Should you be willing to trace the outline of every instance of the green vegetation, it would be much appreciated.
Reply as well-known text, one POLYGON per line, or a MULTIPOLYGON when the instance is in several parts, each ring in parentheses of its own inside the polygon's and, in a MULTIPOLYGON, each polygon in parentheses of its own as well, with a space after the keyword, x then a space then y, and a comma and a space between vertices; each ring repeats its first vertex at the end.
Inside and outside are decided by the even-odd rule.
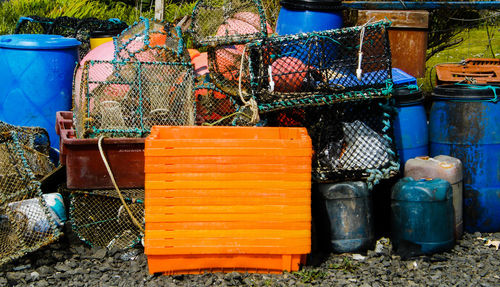
POLYGON ((304 268, 302 270, 291 273, 294 275, 303 283, 310 283, 314 281, 323 279, 327 276, 326 272, 320 269, 316 269, 304 268))
POLYGON ((333 269, 342 270, 346 273, 355 271, 358 267, 358 264, 351 259, 350 257, 344 256, 341 263, 333 263, 329 265, 329 268, 333 269))
POLYGON ((484 26, 472 29, 468 29, 454 37, 457 39, 463 38, 463 42, 456 46, 444 50, 436 54, 426 61, 426 77, 418 80, 419 84, 422 84, 422 89, 427 92, 432 91, 431 80, 433 86, 435 79, 435 65, 443 63, 452 63, 459 62, 468 58, 496 58, 500 57, 500 31, 498 30, 499 26, 492 25, 488 27, 484 26))
POLYGON ((53 18, 64 16, 79 18, 85 18, 92 17, 100 19, 118 18, 130 24, 138 20, 140 16, 149 17, 153 17, 153 12, 140 12, 137 8, 118 1, 107 3, 99 1, 85 0, 11 0, 0 3, 0 34, 8 34, 13 33, 17 22, 21 16, 37 16, 53 18))

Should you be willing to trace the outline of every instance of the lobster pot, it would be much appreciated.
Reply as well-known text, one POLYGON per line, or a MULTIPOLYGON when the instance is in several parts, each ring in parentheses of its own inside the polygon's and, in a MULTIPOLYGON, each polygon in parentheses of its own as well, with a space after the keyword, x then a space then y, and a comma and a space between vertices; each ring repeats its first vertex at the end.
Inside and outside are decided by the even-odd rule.
POLYGON ((330 182, 366 180, 370 189, 375 181, 384 178, 389 178, 398 173, 399 165, 395 152, 390 113, 386 112, 387 100, 374 100, 366 102, 347 102, 318 107, 296 108, 266 113, 268 124, 272 126, 303 126, 307 128, 312 140, 314 149, 313 168, 313 180, 320 182, 330 182))
POLYGON ((231 95, 238 95, 240 90, 249 94, 250 83, 249 76, 246 44, 256 39, 262 39, 273 32, 266 21, 263 8, 259 1, 255 0, 229 1, 203 0, 198 1, 193 11, 191 29, 194 45, 198 47, 207 47, 208 59, 211 81, 219 89, 231 95))
POLYGON ((129 25, 126 23, 116 18, 105 20, 101 20, 94 18, 85 18, 81 19, 64 16, 61 17, 51 18, 36 16, 28 16, 26 17, 20 17, 15 28, 14 34, 45 34, 58 35, 75 38, 82 43, 78 48, 78 52, 80 59, 86 55, 92 47, 91 42, 91 37, 94 32, 109 33, 113 35, 118 34, 129 25))
POLYGON ((189 64, 164 62, 150 62, 128 61, 124 62, 106 61, 88 61, 84 63, 81 79, 74 79, 80 82, 75 86, 74 97, 74 113, 76 132, 78 138, 96 137, 100 135, 105 135, 113 137, 141 137, 147 135, 153 125, 194 125, 195 111, 192 68, 189 64))
POLYGON ((344 101, 356 101, 369 99, 390 97, 392 77, 390 54, 386 30, 388 23, 378 22, 364 27, 353 27, 325 31, 273 37, 262 40, 256 40, 249 44, 250 78, 251 90, 259 105, 259 109, 263 112, 285 108, 329 104, 344 101), (359 57, 359 52, 363 52, 363 57, 359 57))
MULTIPOLYGON (((4 132, 0 135, 0 192, 1 196, 0 205, 0 265, 22 256, 56 240, 61 234, 56 225, 57 216, 52 214, 42 194, 39 180, 54 168, 50 161, 48 155, 35 150, 32 144, 36 134, 30 129, 23 130, 17 129, 4 132)), ((48 141, 44 145, 48 149, 48 141)), ((8 127, 2 125, 2 129, 8 127)))

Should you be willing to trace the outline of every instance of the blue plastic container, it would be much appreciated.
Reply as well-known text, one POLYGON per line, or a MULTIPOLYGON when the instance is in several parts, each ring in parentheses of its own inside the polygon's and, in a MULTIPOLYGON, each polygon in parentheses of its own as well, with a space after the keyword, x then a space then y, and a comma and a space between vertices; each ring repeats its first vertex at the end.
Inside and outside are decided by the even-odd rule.
POLYGON ((319 188, 324 200, 330 223, 330 230, 331 246, 334 252, 342 253, 366 250, 372 245, 374 237, 372 214, 372 202, 366 182, 356 181, 358 182, 346 182, 331 184, 319 184, 319 188))
POLYGON ((423 254, 428 254, 450 250, 454 244, 454 215, 452 189, 450 183, 443 179, 421 180, 416 181, 412 178, 406 177, 397 182, 392 189, 391 200, 391 213, 393 246, 398 253, 403 253, 410 248, 414 255, 423 254))
MULTIPOLYGON (((343 26, 342 12, 340 8, 341 1, 333 0, 280 0, 281 6, 276 25, 276 33, 279 35, 287 35, 301 33, 314 32, 342 28, 343 26)), ((329 67, 334 63, 330 60, 335 59, 337 42, 331 41, 326 41, 322 44, 308 45, 306 48, 301 45, 300 49, 305 50, 297 55, 297 46, 293 45, 287 46, 283 46, 281 53, 286 55, 290 51, 306 65, 313 66, 320 69, 329 67)))
POLYGON ((78 60, 78 47, 81 43, 73 38, 67 38, 57 35, 33 34, 17 34, 0 36, 0 93, 0 119, 12 125, 25 126, 37 126, 45 128, 49 134, 51 144, 53 148, 59 149, 59 138, 55 131, 56 112, 70 110, 72 105, 72 86, 73 72, 78 60))
POLYGON ((430 156, 442 155, 449 155, 461 160, 464 168, 463 191, 464 204, 463 215, 465 230, 469 232, 500 232, 500 104, 495 97, 500 97, 500 87, 487 86, 443 85, 435 88, 433 95, 433 102, 430 112, 429 124, 430 136, 430 156))
POLYGON ((413 158, 420 156, 426 156, 429 154, 428 147, 428 129, 426 112, 423 104, 424 98, 422 93, 420 90, 405 88, 396 88, 394 91, 394 96, 396 105, 397 113, 394 120, 394 137, 397 150, 399 157, 401 169, 402 170, 407 160, 413 158))
POLYGON ((398 68, 392 68, 392 79, 395 87, 401 87, 411 85, 417 85, 417 81, 416 78, 410 75, 402 70, 398 68))

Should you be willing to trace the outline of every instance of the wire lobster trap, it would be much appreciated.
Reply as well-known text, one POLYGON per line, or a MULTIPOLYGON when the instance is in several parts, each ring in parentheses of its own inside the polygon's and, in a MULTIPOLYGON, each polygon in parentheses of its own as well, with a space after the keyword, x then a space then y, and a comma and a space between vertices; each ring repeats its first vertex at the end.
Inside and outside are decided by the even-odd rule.
POLYGON ((24 133, 13 130, 0 133, 0 265, 33 251, 57 239, 61 235, 42 195, 40 179, 52 170, 53 166, 46 154, 41 153, 26 144, 33 143, 34 133, 27 128, 24 133))
POLYGON ((23 127, 11 125, 4 122, 0 121, 0 133, 7 133, 11 131, 17 132, 17 136, 20 143, 24 146, 28 148, 33 149, 39 152, 39 153, 48 155, 50 147, 50 141, 48 133, 44 128, 38 127, 23 127))
POLYGON ((135 23, 113 38, 114 48, 114 60, 119 61, 165 62, 183 62, 190 63, 189 55, 186 50, 181 28, 165 22, 141 17, 140 21, 135 23))
POLYGON ((144 189, 130 189, 121 191, 123 197, 126 205, 119 199, 116 190, 72 190, 70 196, 70 221, 72 225, 73 232, 83 241, 93 247, 99 246, 110 249, 114 248, 121 249, 132 247, 138 243, 142 237, 141 231, 133 222, 127 210, 128 209, 135 218, 144 225, 144 189))
POLYGON ((90 49, 90 39, 91 33, 96 31, 105 32, 115 32, 120 31, 128 27, 127 23, 115 18, 107 20, 101 20, 94 18, 86 18, 82 19, 63 16, 55 18, 50 18, 35 16, 29 16, 25 17, 20 17, 17 23, 14 33, 17 34, 46 34, 61 35, 67 37, 74 37, 82 43, 79 47, 79 55, 81 59, 90 49))
POLYGON ((114 137, 143 137, 147 135, 153 125, 193 125, 195 118, 195 104, 193 90, 193 72, 190 64, 177 62, 147 62, 129 61, 125 62, 105 61, 88 61, 84 64, 79 89, 74 91, 74 113, 76 134, 78 138, 91 138, 103 135, 114 137))
POLYGON ((313 179, 319 182, 333 182, 355 180, 366 180, 371 187, 376 184, 379 180, 389 178, 397 174, 400 169, 394 147, 391 116, 392 110, 387 99, 377 99, 367 102, 342 102, 329 105, 299 108, 294 108, 266 113, 269 126, 303 126, 307 128, 312 140, 314 149, 313 168, 313 179))
POLYGON ((248 67, 241 65, 245 60, 247 54, 245 50, 245 45, 251 41, 257 39, 262 39, 273 32, 266 20, 265 13, 259 0, 200 0, 196 5, 193 10, 190 32, 193 38, 194 45, 198 47, 206 47, 208 55, 208 59, 211 81, 221 90, 231 95, 237 95, 242 91, 249 91, 250 85, 248 67))
POLYGON ((248 44, 249 54, 250 79, 252 93, 259 105, 259 110, 265 112, 284 108, 320 105, 346 101, 350 101, 390 97, 392 88, 391 59, 390 48, 386 29, 391 23, 381 21, 372 24, 318 32, 304 33, 292 35, 271 37, 254 41, 248 44))

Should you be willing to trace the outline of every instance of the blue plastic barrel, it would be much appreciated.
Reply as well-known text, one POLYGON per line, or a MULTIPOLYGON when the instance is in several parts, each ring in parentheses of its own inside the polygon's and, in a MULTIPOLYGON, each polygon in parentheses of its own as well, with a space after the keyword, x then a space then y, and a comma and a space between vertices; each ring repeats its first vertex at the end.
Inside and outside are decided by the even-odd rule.
POLYGON ((463 184, 464 182, 463 193, 464 202, 463 217, 465 230, 469 232, 500 232, 500 102, 500 87, 488 86, 445 85, 434 88, 433 103, 430 112, 429 124, 430 134, 430 156, 447 155, 460 159, 463 165, 464 173, 463 184))
POLYGON ((56 112, 70 110, 72 105, 72 84, 73 72, 78 59, 78 47, 81 43, 73 38, 67 38, 57 35, 33 34, 0 35, 0 119, 12 125, 25 126, 37 126, 45 128, 49 134, 52 147, 59 149, 59 138, 55 131, 56 112))
MULTIPOLYGON (((340 9, 340 1, 334 0, 280 0, 281 6, 276 25, 276 33, 279 35, 285 35, 310 32, 314 32, 335 29, 343 27, 342 11, 340 9)), ((299 59, 306 65, 315 67, 319 69, 331 67, 333 60, 336 56, 338 42, 325 38, 324 41, 304 46, 304 44, 296 45, 283 45, 281 53, 285 55, 290 55, 299 59)))
POLYGON ((452 189, 450 183, 443 179, 421 180, 415 180, 409 177, 406 177, 397 182, 392 189, 391 199, 391 214, 393 245, 396 251, 399 253, 411 252, 413 255, 426 254, 450 250, 454 244, 454 215, 452 189))
POLYGON ((280 3, 282 7, 281 8, 278 17, 276 29, 277 34, 282 35, 310 32, 321 31, 340 28, 343 26, 342 12, 340 8, 341 1, 335 0, 281 0, 280 3))
POLYGON ((358 182, 346 182, 330 184, 329 183, 319 184, 319 190, 323 197, 328 215, 330 232, 331 246, 334 252, 341 253, 359 251, 368 249, 373 242, 374 236, 372 214, 372 202, 366 182, 356 181, 358 182))
POLYGON ((422 93, 419 89, 406 88, 402 87, 394 89, 394 95, 397 112, 394 121, 394 134, 395 142, 399 157, 401 169, 403 169, 407 160, 415 157, 428 155, 428 129, 426 112, 423 104, 424 98, 422 93))

